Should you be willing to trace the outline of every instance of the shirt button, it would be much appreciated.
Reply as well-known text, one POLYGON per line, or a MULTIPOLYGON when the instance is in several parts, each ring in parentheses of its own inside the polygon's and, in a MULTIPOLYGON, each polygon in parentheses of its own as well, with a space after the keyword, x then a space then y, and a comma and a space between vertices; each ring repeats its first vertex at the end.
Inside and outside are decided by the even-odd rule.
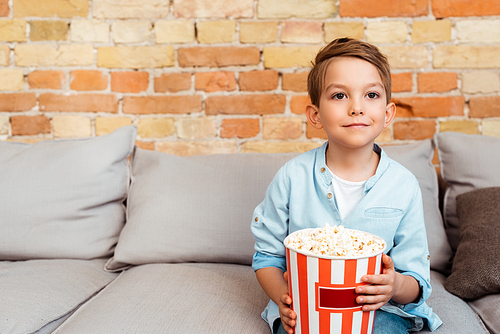
POLYGON ((328 193, 327 195, 328 199, 331 199, 333 197, 332 193, 328 193))
POLYGON ((321 169, 322 174, 323 173, 327 170, 323 167, 321 169))
POLYGON ((430 255, 428 255, 427 258, 427 260, 430 260, 430 255))
POLYGON ((258 217, 255 217, 255 222, 258 222, 259 218, 258 220, 258 217))

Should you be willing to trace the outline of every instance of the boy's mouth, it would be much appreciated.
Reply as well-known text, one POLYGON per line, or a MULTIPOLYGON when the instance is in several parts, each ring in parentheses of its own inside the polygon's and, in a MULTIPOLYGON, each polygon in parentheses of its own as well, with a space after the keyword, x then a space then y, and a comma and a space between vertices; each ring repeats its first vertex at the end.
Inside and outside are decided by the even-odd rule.
POLYGON ((360 123, 349 123, 351 124, 344 125, 344 127, 353 128, 363 128, 368 126, 368 124, 360 123))

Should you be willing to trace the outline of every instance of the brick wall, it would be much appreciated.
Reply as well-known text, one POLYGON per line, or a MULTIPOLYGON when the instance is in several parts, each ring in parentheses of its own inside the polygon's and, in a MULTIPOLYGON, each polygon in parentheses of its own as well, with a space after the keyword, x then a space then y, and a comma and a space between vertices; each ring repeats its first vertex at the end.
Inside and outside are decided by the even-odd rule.
POLYGON ((304 151, 317 146, 324 141, 324 134, 308 126, 304 113, 307 102, 306 79, 310 61, 319 48, 335 38, 347 35, 374 43, 389 57, 393 72, 393 99, 398 105, 398 115, 392 126, 377 139, 382 144, 408 143, 432 137, 435 132, 454 131, 500 137, 500 6, 497 0, 468 1, 464 0, 311 0, 307 1, 275 0, 0 0, 0 139, 31 142, 63 138, 97 136, 108 133, 123 125, 136 124, 139 129, 137 143, 142 147, 181 155, 218 153, 304 151))

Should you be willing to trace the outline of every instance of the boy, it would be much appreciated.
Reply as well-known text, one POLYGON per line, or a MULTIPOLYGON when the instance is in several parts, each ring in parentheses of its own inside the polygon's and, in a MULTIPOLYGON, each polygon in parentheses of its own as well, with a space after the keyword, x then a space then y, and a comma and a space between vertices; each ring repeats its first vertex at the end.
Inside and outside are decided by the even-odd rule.
POLYGON ((370 285, 356 288, 357 300, 364 311, 379 310, 375 318, 374 333, 402 333, 422 329, 425 320, 432 331, 439 327, 441 321, 425 303, 431 292, 429 260, 420 189, 417 180, 408 170, 389 158, 374 141, 391 123, 397 108, 391 101, 391 85, 390 68, 385 56, 373 45, 357 40, 342 38, 333 41, 318 53, 308 79, 308 90, 312 104, 306 108, 306 117, 313 127, 325 130, 328 140, 323 146, 303 154, 286 163, 278 172, 267 190, 265 199, 255 210, 251 228, 256 241, 253 265, 258 281, 271 300, 262 316, 270 325, 273 333, 293 333, 297 315, 290 308, 291 301, 287 283, 285 249, 282 242, 288 234, 303 228, 322 227, 326 222, 372 233, 383 238, 387 244, 386 253, 383 257, 384 268, 381 275, 366 275, 361 279, 370 285))

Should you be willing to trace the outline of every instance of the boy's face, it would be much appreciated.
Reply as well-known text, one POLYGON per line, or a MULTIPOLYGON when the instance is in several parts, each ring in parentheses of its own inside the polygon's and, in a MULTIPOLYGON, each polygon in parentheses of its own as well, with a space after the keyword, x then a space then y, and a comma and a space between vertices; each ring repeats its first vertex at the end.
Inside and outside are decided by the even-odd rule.
POLYGON ((383 129, 390 125, 395 114, 395 107, 393 103, 386 104, 386 96, 384 86, 376 67, 368 62, 354 57, 340 57, 332 60, 329 65, 326 72, 323 90, 318 107, 311 105, 307 107, 307 116, 312 125, 316 128, 325 130, 330 144, 349 148, 372 147, 375 138, 379 136, 383 129))

